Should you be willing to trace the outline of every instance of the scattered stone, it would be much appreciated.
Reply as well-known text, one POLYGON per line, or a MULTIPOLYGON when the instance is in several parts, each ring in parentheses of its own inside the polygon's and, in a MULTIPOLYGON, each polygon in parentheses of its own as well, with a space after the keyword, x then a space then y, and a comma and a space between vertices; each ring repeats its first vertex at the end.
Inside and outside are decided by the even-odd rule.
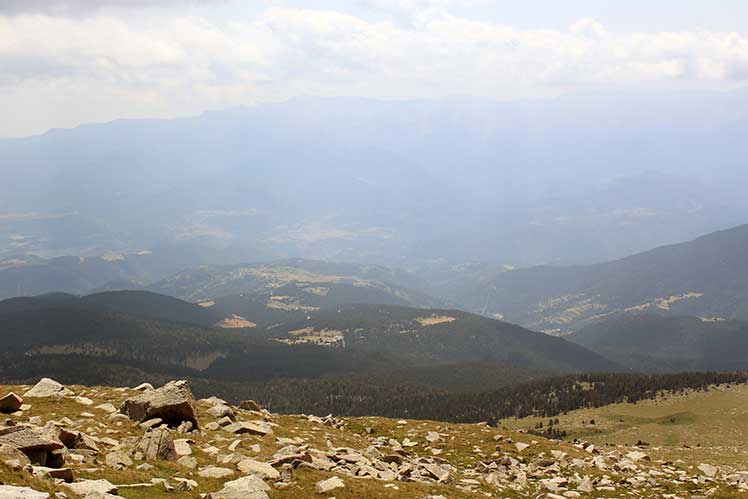
POLYGON ((64 387, 64 386, 56 381, 49 378, 42 378, 35 386, 24 394, 24 397, 31 398, 63 397, 73 395, 73 392, 64 387))
POLYGON ((95 408, 111 414, 118 412, 116 408, 113 404, 109 403, 105 403, 97 406, 95 408))
POLYGON ((177 464, 187 469, 196 469, 198 465, 198 461, 193 457, 187 456, 183 456, 177 460, 177 464))
POLYGON ((626 457, 632 461, 635 462, 642 460, 646 461, 650 461, 651 459, 648 455, 640 451, 633 451, 626 454, 626 457))
POLYGON ((239 462, 237 466, 242 473, 255 475, 263 479, 276 480, 280 477, 280 473, 269 464, 251 459, 246 459, 239 462))
POLYGON ((262 406, 253 400, 245 400, 240 403, 238 407, 240 409, 250 411, 260 412, 263 410, 262 406))
POLYGON ((64 482, 69 483, 73 481, 74 477, 72 469, 68 468, 51 468, 40 466, 33 466, 31 469, 31 474, 36 477, 54 480, 60 480, 64 482))
POLYGON ((0 485, 0 499, 47 499, 50 497, 48 493, 39 492, 27 487, 19 487, 4 485, 0 485))
POLYGON ((714 466, 707 464, 702 463, 696 468, 699 470, 707 477, 709 478, 713 478, 717 475, 718 469, 714 466))
POLYGON ((441 440, 441 436, 436 432, 432 431, 428 432, 425 438, 429 443, 435 443, 441 440))
POLYGON ((264 481, 254 476, 247 476, 236 480, 225 483, 222 490, 208 495, 208 499, 269 499, 267 492, 270 488, 264 481))
POLYGON ((234 471, 228 468, 220 467, 213 467, 213 466, 204 469, 198 472, 198 475, 204 478, 211 478, 220 479, 228 477, 234 474, 234 471))
POLYGON ((64 444, 54 435, 49 431, 35 429, 26 427, 18 426, 0 429, 0 445, 7 445, 24 453, 29 459, 31 463, 39 466, 62 467, 64 463, 64 454, 57 452, 64 449, 64 444))
POLYGON ((61 429, 59 433, 59 438, 66 448, 71 449, 88 450, 96 452, 100 452, 98 446, 92 438, 78 431, 72 431, 65 429, 61 429))
POLYGON ((220 404, 222 405, 216 405, 207 410, 208 413, 218 419, 224 418, 228 418, 232 421, 234 421, 236 417, 234 411, 229 406, 220 404))
POLYGON ((273 429, 268 423, 261 421, 257 421, 253 422, 238 422, 225 426, 224 429, 230 433, 239 434, 245 434, 265 436, 273 433, 273 429))
POLYGON ((326 494, 334 490, 346 487, 345 484, 339 477, 331 477, 331 478, 316 483, 315 487, 315 491, 319 494, 326 494))
POLYGON ((518 452, 522 452, 523 451, 529 447, 529 444, 528 444, 521 442, 517 442, 515 445, 516 448, 518 452))
POLYGON ((19 396, 12 392, 0 398, 0 413, 10 414, 16 412, 20 410, 23 404, 23 399, 19 396))
POLYGON ((146 432, 136 446, 136 452, 142 454, 142 459, 148 461, 157 460, 176 461, 178 457, 175 447, 175 443, 168 429, 163 429, 159 430, 153 430, 146 432))
POLYGON ((105 456, 105 463, 108 467, 120 470, 124 469, 132 465, 133 461, 128 454, 122 451, 115 451, 110 453, 105 456))
POLYGON ((124 414, 134 421, 141 422, 154 418, 160 418, 169 425, 177 426, 186 421, 191 422, 194 428, 198 428, 197 414, 193 402, 193 398, 186 381, 173 381, 158 389, 146 391, 140 395, 126 400, 120 410, 124 414))
POLYGON ((117 494, 118 490, 116 486, 110 482, 104 479, 100 479, 98 480, 84 480, 77 482, 67 484, 67 488, 71 490, 75 494, 85 497, 92 493, 111 494, 117 494))
POLYGON ((174 445, 175 451, 178 456, 188 456, 192 454, 192 450, 190 444, 191 441, 187 439, 178 439, 174 441, 174 445))

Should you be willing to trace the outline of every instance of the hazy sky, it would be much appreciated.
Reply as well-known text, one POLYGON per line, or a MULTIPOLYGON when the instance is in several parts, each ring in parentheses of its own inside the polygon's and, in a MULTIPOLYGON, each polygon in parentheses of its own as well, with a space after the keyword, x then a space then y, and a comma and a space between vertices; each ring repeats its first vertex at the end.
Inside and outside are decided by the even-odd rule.
POLYGON ((533 0, 513 1, 461 0, 0 0, 0 136, 20 136, 83 123, 126 117, 156 116, 165 117, 195 114, 205 110, 279 100, 300 95, 353 95, 380 98, 431 98, 468 95, 496 99, 543 98, 570 91, 623 88, 728 89, 745 85, 748 78, 748 3, 744 0, 533 0))

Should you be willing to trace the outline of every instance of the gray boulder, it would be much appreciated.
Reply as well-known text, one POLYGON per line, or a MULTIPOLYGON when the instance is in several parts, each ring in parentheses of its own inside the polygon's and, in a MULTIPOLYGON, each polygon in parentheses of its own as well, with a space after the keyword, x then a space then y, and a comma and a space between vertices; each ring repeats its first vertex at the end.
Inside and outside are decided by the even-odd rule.
POLYGON ((170 426, 176 427, 185 422, 191 422, 194 428, 198 428, 197 412, 194 406, 194 399, 186 381, 173 381, 158 389, 146 391, 139 395, 125 400, 120 410, 121 413, 127 415, 130 419, 139 422, 154 418, 160 418, 170 426))
POLYGON ((61 451, 65 446, 55 435, 46 430, 20 426, 0 429, 0 445, 6 445, 22 452, 28 457, 32 464, 56 468, 62 467, 64 463, 64 455, 61 451))
POLYGON ((67 488, 71 490, 75 494, 86 497, 92 494, 116 494, 118 491, 117 486, 104 479, 100 479, 98 480, 84 480, 74 483, 66 484, 67 488))
POLYGON ((168 429, 162 429, 160 430, 153 430, 146 432, 136 446, 136 452, 140 453, 143 459, 147 461, 159 460, 176 461, 179 457, 176 451, 174 441, 168 429))
POLYGON ((24 394, 24 397, 31 398, 61 397, 73 395, 73 392, 66 388, 61 384, 56 381, 49 378, 42 378, 36 385, 24 394))
POLYGON ((39 492, 27 487, 19 487, 4 485, 0 485, 0 499, 49 499, 49 493, 39 492))
POLYGON ((232 481, 226 482, 222 490, 208 495, 208 499, 269 499, 267 492, 271 488, 259 478, 255 476, 248 476, 232 481))

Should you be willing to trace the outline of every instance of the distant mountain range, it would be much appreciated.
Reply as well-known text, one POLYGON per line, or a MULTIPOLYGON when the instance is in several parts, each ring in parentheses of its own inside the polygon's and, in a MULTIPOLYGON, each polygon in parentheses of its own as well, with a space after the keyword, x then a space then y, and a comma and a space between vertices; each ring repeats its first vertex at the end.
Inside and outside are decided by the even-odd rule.
POLYGON ((27 255, 0 260, 0 298, 31 296, 53 292, 60 292, 83 295, 96 292, 120 290, 146 290, 194 301, 211 302, 209 306, 217 305, 226 314, 251 314, 270 313, 274 310, 291 312, 350 303, 367 303, 427 307, 443 305, 441 301, 428 295, 429 285, 412 273, 380 266, 321 262, 300 259, 232 265, 198 265, 200 255, 188 253, 181 256, 160 248, 157 252, 98 257, 63 257, 47 260, 27 255))
POLYGON ((710 234, 689 242, 662 247, 619 260, 594 265, 562 267, 544 266, 506 271, 467 282, 456 288, 460 295, 450 297, 465 308, 496 316, 531 329, 564 334, 580 329, 586 325, 615 314, 638 314, 645 312, 663 315, 691 315, 709 318, 748 319, 748 224, 735 228, 710 234))
POLYGON ((403 268, 441 260, 454 264, 475 261, 500 265, 579 264, 604 261, 742 223, 748 206, 744 159, 748 154, 748 92, 741 90, 730 92, 619 92, 536 101, 497 102, 456 99, 437 101, 381 101, 353 98, 301 98, 282 103, 207 113, 199 117, 169 120, 126 120, 51 131, 40 136, 0 141, 0 257, 31 253, 47 257, 128 252, 168 244, 199 244, 225 252, 225 259, 202 264, 230 264, 297 257, 335 261, 372 262, 403 268))

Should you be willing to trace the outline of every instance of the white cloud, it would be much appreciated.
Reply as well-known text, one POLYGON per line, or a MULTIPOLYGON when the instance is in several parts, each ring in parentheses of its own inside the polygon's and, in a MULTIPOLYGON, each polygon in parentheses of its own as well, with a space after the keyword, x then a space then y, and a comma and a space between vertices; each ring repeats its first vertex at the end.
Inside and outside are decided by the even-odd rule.
POLYGON ((1 0, 0 5, 0 13, 22 13, 26 12, 56 14, 63 14, 72 12, 93 11, 108 7, 137 8, 157 6, 170 6, 192 4, 221 3, 225 0, 1 0))
MULTIPOLYGON (((387 22, 372 22, 346 13, 274 7, 265 10, 257 17, 241 21, 218 21, 200 17, 137 16, 137 23, 127 16, 111 17, 102 13, 82 18, 27 14, 0 17, 0 107, 17 120, 2 120, 0 135, 18 135, 83 122, 129 116, 170 116, 190 114, 206 109, 288 98, 299 94, 354 95, 384 98, 436 97, 460 94, 494 98, 535 97, 584 86, 693 85, 726 86, 748 78, 748 38, 738 33, 699 31, 636 33, 613 33, 592 19, 582 19, 566 30, 527 29, 457 17, 440 10, 415 16, 413 25, 403 27, 387 22)), ((391 1, 404 5, 435 4, 440 0, 391 1)))

